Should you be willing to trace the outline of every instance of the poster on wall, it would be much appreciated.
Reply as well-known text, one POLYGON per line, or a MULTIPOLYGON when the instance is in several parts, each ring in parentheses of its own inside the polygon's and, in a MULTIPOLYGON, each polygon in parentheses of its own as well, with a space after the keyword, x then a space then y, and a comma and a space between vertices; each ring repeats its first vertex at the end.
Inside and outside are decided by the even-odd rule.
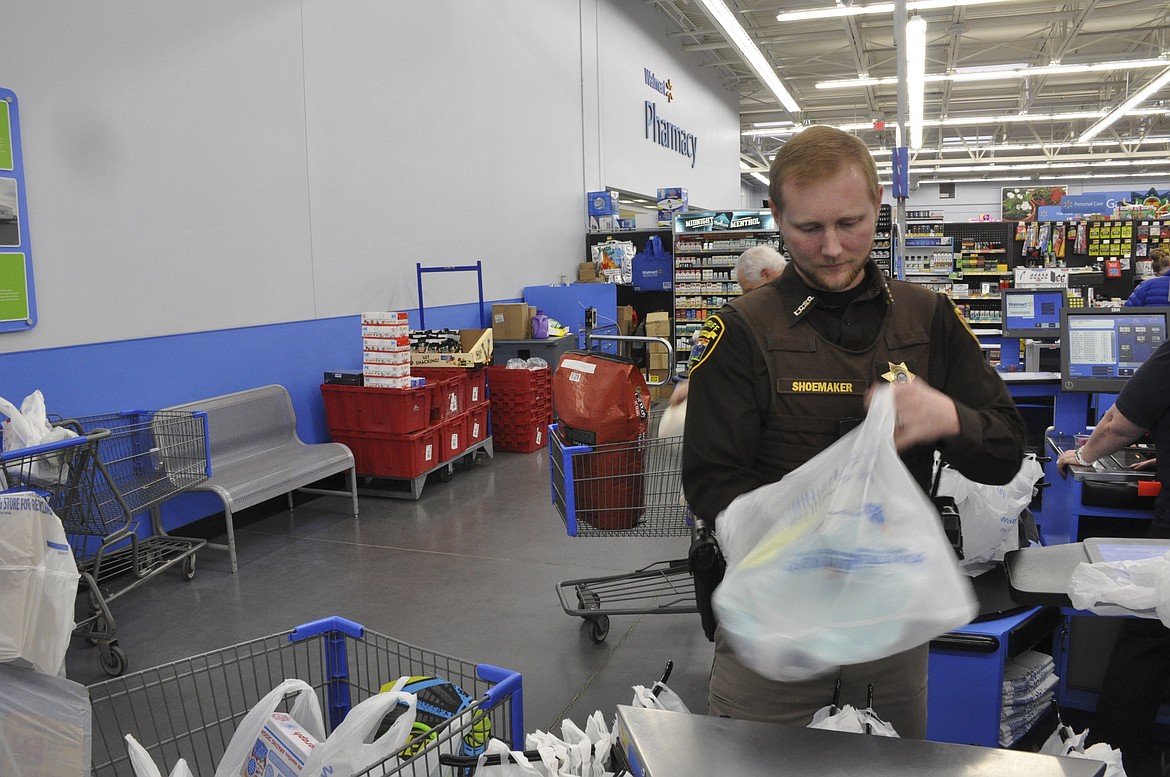
POLYGON ((1036 187, 1020 187, 1002 188, 1001 193, 1001 219, 1005 221, 1036 221, 1041 207, 1050 206, 1058 206, 1067 193, 1067 186, 1038 186, 1036 187))
POLYGON ((16 94, 0 87, 0 332, 24 330, 35 327, 36 317, 31 254, 29 239, 27 208, 24 197, 24 171, 22 162, 16 94))

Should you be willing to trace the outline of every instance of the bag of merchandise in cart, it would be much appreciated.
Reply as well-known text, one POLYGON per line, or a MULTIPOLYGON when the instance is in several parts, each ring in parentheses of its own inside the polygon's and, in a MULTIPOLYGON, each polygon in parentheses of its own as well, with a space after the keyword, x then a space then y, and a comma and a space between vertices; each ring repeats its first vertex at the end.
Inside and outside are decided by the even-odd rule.
POLYGON ((61 522, 44 498, 33 492, 0 493, 0 644, 0 662, 14 662, 51 675, 64 676, 65 656, 74 626, 74 611, 80 577, 73 554, 61 522))
POLYGON ((717 520, 728 569, 712 600, 719 624, 739 659, 759 674, 774 680, 793 681, 811 678, 837 667, 876 660, 913 647, 971 621, 978 611, 970 580, 962 574, 937 512, 900 460, 894 446, 894 388, 888 385, 877 388, 864 423, 782 479, 736 498, 717 520))
POLYGON ((274 765, 276 774, 328 775, 346 777, 363 773, 399 752, 408 743, 416 714, 417 696, 397 690, 408 678, 403 678, 386 691, 371 696, 352 708, 341 723, 326 737, 320 707, 311 686, 300 680, 285 680, 270 692, 247 713, 237 728, 215 773, 215 777, 236 777, 240 775, 266 775, 274 765), (384 733, 367 742, 378 729, 384 717, 398 706, 406 707, 384 733), (290 713, 277 712, 277 707, 290 695, 295 695, 290 713))
MULTIPOLYGON (((148 752, 131 734, 126 734, 125 739, 128 756, 134 772, 134 777, 162 777, 162 772, 148 752)), ((167 777, 195 777, 185 759, 179 758, 167 777)))
MULTIPOLYGON (((0 427, 0 450, 7 452, 78 436, 75 432, 66 428, 53 426, 48 420, 44 396, 37 390, 24 399, 19 409, 0 396, 0 414, 7 418, 0 427)), ((62 460, 50 456, 38 458, 33 464, 31 479, 33 483, 55 484, 67 478, 67 472, 62 472, 62 460)), ((16 485, 8 483, 5 487, 16 485)))
POLYGON ((90 777, 93 721, 90 698, 85 686, 67 679, 9 665, 0 665, 0 773, 6 777, 90 777))

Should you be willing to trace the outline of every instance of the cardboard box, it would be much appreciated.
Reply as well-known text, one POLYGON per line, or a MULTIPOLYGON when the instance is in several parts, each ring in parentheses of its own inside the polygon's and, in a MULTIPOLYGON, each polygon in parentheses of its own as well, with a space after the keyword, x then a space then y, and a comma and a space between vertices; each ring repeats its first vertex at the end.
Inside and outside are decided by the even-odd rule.
POLYGON ((441 353, 411 352, 411 365, 433 367, 468 367, 490 364, 494 342, 492 329, 459 329, 462 352, 456 353, 441 353))
POLYGON ((688 190, 680 187, 657 189, 658 199, 658 220, 659 226, 669 227, 673 225, 674 215, 688 211, 688 190))
POLYGON ((285 713, 273 712, 269 721, 255 741, 247 761, 238 773, 243 777, 267 774, 300 774, 303 765, 318 744, 298 723, 285 713))
POLYGON ((592 232, 604 232, 615 231, 615 216, 589 216, 588 221, 588 230, 592 232))
POLYGON ((590 216, 616 216, 619 214, 618 195, 617 191, 596 191, 587 193, 587 214, 590 216))
POLYGON ((617 316, 618 334, 628 336, 633 334, 635 311, 633 306, 627 305, 617 307, 617 316))
MULTIPOLYGON (((674 391, 674 384, 669 382, 661 386, 650 386, 651 392, 652 399, 668 399, 674 391)), ((657 370, 651 369, 648 374, 648 380, 652 381, 665 380, 670 377, 670 370, 657 370)))
POLYGON ((659 311, 647 313, 645 327, 646 335, 654 337, 670 337, 670 317, 669 313, 659 311))
POLYGON ((582 262, 584 263, 579 263, 577 276, 579 281, 589 281, 595 279, 597 276, 596 264, 593 262, 582 262))
POLYGON ((530 337, 531 320, 530 306, 523 303, 492 304, 492 327, 494 339, 501 340, 515 340, 526 339, 530 337))

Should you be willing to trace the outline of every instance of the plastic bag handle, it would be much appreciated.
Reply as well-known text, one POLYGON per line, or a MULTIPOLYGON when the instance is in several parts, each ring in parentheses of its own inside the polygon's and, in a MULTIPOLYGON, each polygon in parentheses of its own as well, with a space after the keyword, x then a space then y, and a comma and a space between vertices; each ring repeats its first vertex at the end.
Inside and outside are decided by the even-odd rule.
POLYGON ((307 733, 318 741, 325 738, 323 720, 318 701, 312 687, 302 680, 286 679, 259 701, 242 719, 228 745, 215 773, 215 777, 234 777, 239 774, 244 766, 257 738, 275 710, 286 696, 293 693, 297 693, 290 714, 307 733))
POLYGON ((307 761, 301 773, 315 777, 322 774, 347 775, 360 774, 399 751, 409 742, 417 711, 417 695, 392 690, 375 694, 351 709, 345 718, 323 742, 319 743, 307 761), (377 730, 385 715, 401 702, 409 708, 396 719, 391 727, 374 741, 367 744, 366 739, 377 730), (332 767, 332 771, 325 772, 326 767, 332 767))

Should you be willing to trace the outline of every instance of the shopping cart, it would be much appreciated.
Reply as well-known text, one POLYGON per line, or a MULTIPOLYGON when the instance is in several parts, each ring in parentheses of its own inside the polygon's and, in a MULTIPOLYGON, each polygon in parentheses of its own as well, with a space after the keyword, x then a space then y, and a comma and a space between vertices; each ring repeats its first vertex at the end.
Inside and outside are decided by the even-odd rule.
POLYGON ((302 679, 316 690, 323 709, 327 731, 332 731, 353 706, 378 693, 381 686, 403 676, 435 676, 457 684, 474 700, 465 711, 415 738, 403 750, 361 774, 426 776, 439 773, 439 754, 463 754, 484 744, 489 735, 522 750, 524 734, 521 674, 486 664, 476 664, 419 648, 373 632, 344 618, 330 617, 283 632, 89 686, 93 715, 93 777, 133 777, 123 738, 131 733, 166 770, 182 757, 199 777, 211 777, 240 720, 261 698, 285 679, 302 679))
POLYGON ((116 624, 108 603, 180 562, 184 579, 191 580, 195 572, 195 554, 207 540, 170 536, 164 531, 157 508, 161 502, 207 479, 210 469, 206 443, 206 416, 200 413, 134 411, 55 421, 56 425, 75 431, 79 437, 0 454, 0 490, 34 490, 43 495, 61 520, 81 574, 81 590, 86 592, 89 607, 76 618, 75 634, 99 647, 102 668, 113 677, 125 671, 128 659, 116 641, 116 624), (150 513, 150 534, 139 537, 137 518, 150 513))
MULTIPOLYGON (((682 496, 681 475, 682 436, 657 437, 662 411, 653 410, 650 419, 649 434, 642 440, 591 446, 566 443, 554 423, 549 432, 552 498, 570 537, 664 537, 692 535, 694 526, 682 496), (598 528, 629 524, 629 528, 619 529, 598 528)), ((563 581, 556 587, 564 613, 585 619, 591 640, 597 644, 605 640, 610 629, 609 615, 696 613, 694 583, 687 558, 660 561, 630 573, 563 581)))

